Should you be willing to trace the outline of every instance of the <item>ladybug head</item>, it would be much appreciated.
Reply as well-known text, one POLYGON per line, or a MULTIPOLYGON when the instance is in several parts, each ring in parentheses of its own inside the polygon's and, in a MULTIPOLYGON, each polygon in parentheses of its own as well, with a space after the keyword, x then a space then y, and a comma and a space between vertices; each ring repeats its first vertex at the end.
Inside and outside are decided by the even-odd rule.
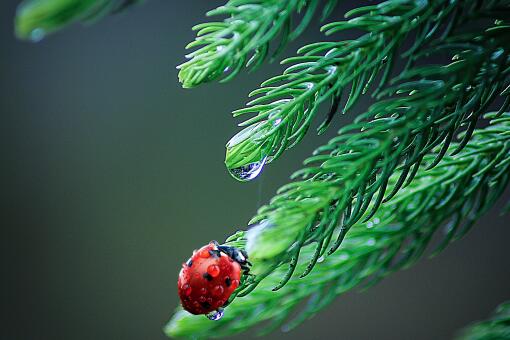
POLYGON ((217 246, 218 250, 224 253, 239 264, 246 274, 249 270, 249 266, 251 266, 251 264, 248 260, 248 258, 247 254, 245 250, 230 246, 218 245, 217 246))

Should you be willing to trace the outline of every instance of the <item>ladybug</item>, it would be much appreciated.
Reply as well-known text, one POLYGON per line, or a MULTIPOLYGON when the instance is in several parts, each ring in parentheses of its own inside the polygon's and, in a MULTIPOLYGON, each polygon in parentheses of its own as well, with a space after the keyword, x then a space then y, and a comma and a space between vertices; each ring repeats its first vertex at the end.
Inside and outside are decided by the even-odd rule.
POLYGON ((222 315, 222 308, 227 302, 231 295, 239 285, 241 277, 241 271, 248 275, 250 262, 248 261, 246 252, 235 247, 219 245, 216 241, 212 241, 207 245, 194 251, 192 257, 185 263, 183 263, 178 280, 178 294, 184 309, 193 314, 207 314, 210 319, 219 319, 222 315))

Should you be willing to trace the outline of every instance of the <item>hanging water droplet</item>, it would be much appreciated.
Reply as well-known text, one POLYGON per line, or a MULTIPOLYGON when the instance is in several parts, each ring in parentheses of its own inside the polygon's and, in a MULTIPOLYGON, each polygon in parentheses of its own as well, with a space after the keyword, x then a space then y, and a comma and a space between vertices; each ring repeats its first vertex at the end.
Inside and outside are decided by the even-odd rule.
POLYGON ((206 315, 209 320, 211 320, 216 321, 221 319, 224 315, 224 310, 220 308, 219 309, 210 313, 206 315))
POLYGON ((42 40, 45 37, 46 33, 44 29, 40 28, 34 28, 36 29, 32 30, 29 36, 29 39, 33 42, 38 42, 42 40))
POLYGON ((231 169, 228 169, 229 173, 235 178, 240 181, 249 181, 255 179, 261 172, 267 160, 267 156, 260 161, 254 162, 246 165, 231 169))
POLYGON ((324 261, 325 257, 324 256, 320 256, 317 260, 317 263, 320 263, 324 261))

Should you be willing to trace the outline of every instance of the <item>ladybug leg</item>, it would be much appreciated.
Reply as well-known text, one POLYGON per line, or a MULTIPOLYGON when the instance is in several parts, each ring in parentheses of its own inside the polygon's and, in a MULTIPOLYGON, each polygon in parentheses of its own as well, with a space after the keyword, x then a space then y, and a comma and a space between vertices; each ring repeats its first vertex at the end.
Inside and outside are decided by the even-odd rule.
POLYGON ((241 264, 241 269, 243 270, 243 274, 249 274, 250 270, 249 266, 247 266, 252 264, 248 262, 247 262, 247 264, 241 264))

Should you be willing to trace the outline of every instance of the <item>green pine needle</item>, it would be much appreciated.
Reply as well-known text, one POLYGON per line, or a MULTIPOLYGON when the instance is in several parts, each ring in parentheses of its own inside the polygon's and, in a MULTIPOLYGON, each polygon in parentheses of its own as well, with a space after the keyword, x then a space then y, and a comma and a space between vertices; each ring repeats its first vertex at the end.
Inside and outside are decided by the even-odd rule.
POLYGON ((299 36, 309 24, 321 2, 325 4, 321 17, 326 18, 334 8, 338 0, 229 0, 227 4, 207 13, 208 16, 220 15, 228 17, 220 22, 209 22, 196 25, 193 29, 198 32, 195 41, 188 44, 186 48, 198 48, 186 56, 191 59, 179 66, 179 79, 185 88, 195 87, 203 83, 219 79, 224 82, 233 78, 245 67, 255 68, 261 65, 268 55, 271 43, 279 38, 279 45, 273 54, 275 56, 282 51, 287 42, 299 36), (301 13, 301 21, 295 26, 291 19, 295 13, 301 13))
MULTIPOLYGON (((195 316, 179 309, 165 328, 167 335, 174 337, 202 338, 227 336, 246 331, 257 325, 264 324, 262 332, 267 333, 282 325, 282 330, 290 330, 332 302, 336 296, 357 287, 368 287, 393 272, 410 266, 423 255, 434 234, 444 226, 441 242, 434 246, 434 254, 445 248, 449 243, 463 236, 480 216, 488 210, 503 193, 508 184, 510 177, 510 115, 506 113, 498 119, 493 113, 490 117, 495 118, 489 127, 474 131, 471 142, 456 155, 446 155, 440 164, 431 170, 425 170, 439 154, 439 149, 424 157, 423 163, 412 182, 406 188, 399 191, 392 200, 383 205, 369 221, 354 224, 338 252, 333 255, 316 258, 316 248, 314 244, 304 246, 294 274, 283 288, 275 292, 271 289, 278 284, 287 271, 286 266, 280 266, 268 276, 248 295, 236 298, 226 309, 223 320, 212 322, 202 316, 195 316), (306 300, 306 306, 294 317, 289 317, 301 302, 306 300), (314 270, 304 277, 299 275, 307 272, 311 260, 317 260, 314 270)), ((390 177, 388 185, 392 188, 396 187, 404 170, 399 169, 390 177)), ((243 245, 246 234, 239 232, 229 240, 237 246, 243 245)), ((449 148, 449 154, 458 148, 459 144, 451 144, 449 148)))

